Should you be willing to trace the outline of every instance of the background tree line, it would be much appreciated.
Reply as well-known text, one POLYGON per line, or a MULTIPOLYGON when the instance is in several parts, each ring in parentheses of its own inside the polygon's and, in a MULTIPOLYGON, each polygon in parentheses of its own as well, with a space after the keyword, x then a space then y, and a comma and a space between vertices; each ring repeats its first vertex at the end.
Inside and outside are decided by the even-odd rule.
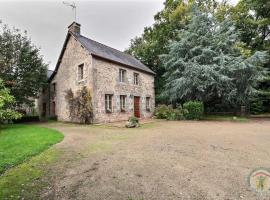
POLYGON ((187 1, 179 0, 166 0, 164 3, 164 9, 156 14, 154 18, 156 22, 150 27, 146 27, 142 35, 133 39, 129 47, 126 51, 139 59, 157 73, 155 86, 157 97, 157 103, 164 103, 171 104, 182 103, 188 100, 199 100, 204 102, 210 111, 223 111, 235 109, 241 105, 250 106, 252 112, 257 113, 266 112, 270 112, 270 77, 268 72, 270 64, 268 57, 270 49, 269 41, 270 37, 270 2, 266 0, 240 0, 237 5, 233 6, 226 1, 219 2, 214 0, 202 0, 204 1, 192 0, 187 1))

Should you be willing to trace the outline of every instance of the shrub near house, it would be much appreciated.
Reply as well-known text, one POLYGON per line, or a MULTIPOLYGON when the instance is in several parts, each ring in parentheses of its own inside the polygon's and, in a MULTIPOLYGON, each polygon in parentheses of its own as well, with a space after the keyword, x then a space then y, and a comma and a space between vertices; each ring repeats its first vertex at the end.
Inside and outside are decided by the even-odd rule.
POLYGON ((185 103, 184 103, 183 107, 180 105, 175 108, 174 109, 172 105, 166 106, 168 105, 161 105, 156 108, 155 113, 156 118, 160 119, 175 120, 181 120, 185 119, 190 120, 197 120, 202 119, 204 112, 204 107, 202 102, 196 101, 190 101, 185 103))
POLYGON ((185 113, 188 112, 184 109, 183 109, 181 105, 174 109, 171 105, 167 106, 168 105, 161 105, 156 108, 155 113, 156 118, 160 119, 175 120, 183 120, 184 118, 185 113))
POLYGON ((204 107, 202 102, 196 101, 190 101, 188 102, 187 102, 183 104, 183 108, 187 110, 187 112, 185 114, 185 118, 189 120, 197 120, 202 119, 204 112, 204 107))

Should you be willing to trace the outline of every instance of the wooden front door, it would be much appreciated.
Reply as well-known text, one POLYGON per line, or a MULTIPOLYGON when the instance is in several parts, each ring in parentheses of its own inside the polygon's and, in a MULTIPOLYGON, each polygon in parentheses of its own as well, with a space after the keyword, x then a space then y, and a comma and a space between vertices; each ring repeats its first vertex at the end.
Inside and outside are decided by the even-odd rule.
POLYGON ((138 118, 140 118, 140 97, 136 96, 134 96, 134 116, 138 118))

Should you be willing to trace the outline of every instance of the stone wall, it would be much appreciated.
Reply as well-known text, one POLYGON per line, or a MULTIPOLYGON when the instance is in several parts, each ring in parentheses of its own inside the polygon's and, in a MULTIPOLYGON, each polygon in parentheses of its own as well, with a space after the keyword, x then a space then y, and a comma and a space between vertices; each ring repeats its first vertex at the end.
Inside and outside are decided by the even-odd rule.
POLYGON ((93 57, 93 63, 94 91, 93 89, 94 95, 93 105, 94 109, 95 122, 111 122, 116 121, 127 120, 129 116, 134 116, 134 111, 133 109, 134 105, 134 96, 140 96, 140 108, 141 118, 147 118, 152 117, 155 105, 154 80, 154 76, 146 73, 119 65, 99 58, 93 57), (105 108, 105 94, 113 94, 113 102, 112 100, 113 109, 112 113, 106 113, 105 108), (126 106, 127 108, 125 112, 121 112, 120 107, 120 95, 126 95, 127 99, 126 106), (123 83, 119 81, 119 69, 123 69, 126 70, 126 81, 123 83), (134 86, 133 76, 134 72, 139 74, 139 84, 134 86), (146 111, 146 97, 150 97, 150 111, 146 111))
MULTIPOLYGON (((69 110, 67 102, 65 98, 67 90, 71 89, 75 93, 84 86, 86 86, 90 89, 92 89, 92 76, 90 76, 91 66, 91 57, 86 49, 72 36, 70 36, 69 41, 67 45, 64 53, 57 73, 54 77, 50 84, 50 112, 52 117, 52 102, 55 101, 56 107, 55 112, 59 121, 70 121, 69 114, 69 110), (80 81, 78 79, 78 67, 80 64, 84 64, 84 79, 80 81), (53 86, 54 82, 56 85, 56 90, 54 94, 53 90, 53 86)), ((41 115, 42 107, 42 103, 47 100, 47 109, 49 110, 48 92, 47 92, 40 96, 39 101, 39 109, 41 115)))
POLYGON ((154 82, 154 76, 140 71, 129 68, 101 59, 91 56, 87 50, 71 35, 68 41, 57 72, 50 84, 50 88, 47 88, 45 92, 41 94, 38 103, 39 113, 42 114, 42 105, 45 101, 47 108, 46 117, 53 116, 53 108, 52 103, 55 102, 55 113, 57 116, 59 121, 70 121, 68 104, 66 98, 66 91, 70 89, 75 93, 85 85, 89 88, 93 98, 94 118, 94 123, 102 123, 125 120, 134 115, 134 96, 140 96, 140 108, 141 118, 147 118, 153 115, 155 105, 154 82), (105 113, 105 94, 113 94, 113 102, 112 100, 113 109, 112 113, 105 113), (125 112, 120 112, 120 95, 126 95, 126 106, 127 108, 125 112), (84 64, 84 79, 80 81, 78 79, 78 67, 80 64, 84 64), (126 69, 126 81, 123 83, 119 82, 119 69, 126 69), (135 72, 139 74, 139 84, 134 86, 133 73, 135 72), (150 97, 150 111, 146 111, 146 97, 150 97), (56 83, 56 91, 53 90, 53 84, 56 83))

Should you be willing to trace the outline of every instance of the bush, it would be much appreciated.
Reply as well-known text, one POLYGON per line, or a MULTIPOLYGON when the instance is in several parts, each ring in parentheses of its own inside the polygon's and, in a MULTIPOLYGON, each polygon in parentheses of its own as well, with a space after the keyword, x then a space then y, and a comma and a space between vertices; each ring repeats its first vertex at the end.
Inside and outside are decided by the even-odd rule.
POLYGON ((155 113, 156 118, 160 119, 175 120, 180 120, 184 119, 184 115, 186 111, 180 106, 178 106, 175 110, 170 104, 169 106, 165 105, 161 105, 156 108, 155 113))
POLYGON ((156 118, 161 119, 167 119, 167 117, 169 113, 172 108, 170 106, 164 105, 158 105, 160 106, 156 107, 155 111, 154 115, 155 113, 156 118))
POLYGON ((184 102, 183 108, 188 111, 184 114, 184 117, 189 120, 197 120, 202 119, 204 111, 204 107, 202 102, 196 101, 189 101, 185 103, 184 102))
POLYGON ((129 120, 127 121, 134 123, 139 123, 139 121, 137 117, 133 116, 129 117, 129 120))
POLYGON ((132 128, 139 127, 139 122, 138 118, 137 118, 134 116, 133 116, 129 118, 128 121, 125 126, 127 128, 132 128))
POLYGON ((39 116, 23 116, 22 118, 13 120, 14 123, 18 123, 33 122, 39 122, 40 121, 39 116))

